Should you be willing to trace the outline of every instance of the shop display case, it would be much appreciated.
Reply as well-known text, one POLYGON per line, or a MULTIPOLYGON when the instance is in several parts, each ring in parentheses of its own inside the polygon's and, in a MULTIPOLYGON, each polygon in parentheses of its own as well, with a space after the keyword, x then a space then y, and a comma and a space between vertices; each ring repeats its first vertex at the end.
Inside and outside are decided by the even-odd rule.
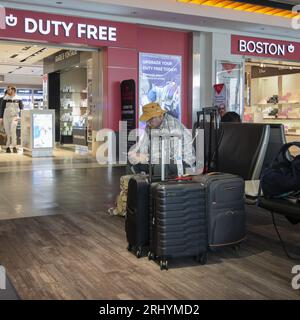
POLYGON ((286 136, 293 136, 298 138, 295 140, 300 140, 300 102, 295 102, 291 103, 282 103, 274 104, 270 103, 258 104, 251 107, 246 107, 245 110, 244 120, 247 122, 252 122, 259 123, 257 122, 266 123, 281 123, 284 125, 286 136))
POLYGON ((21 144, 23 148, 25 154, 29 154, 33 157, 48 157, 53 156, 53 152, 55 137, 55 110, 22 110, 21 115, 21 144))
POLYGON ((61 90, 61 111, 60 120, 61 144, 69 144, 74 143, 73 138, 73 127, 78 128, 84 127, 86 131, 87 124, 86 123, 85 116, 87 109, 87 90, 76 91, 70 86, 65 86, 63 90, 61 90))

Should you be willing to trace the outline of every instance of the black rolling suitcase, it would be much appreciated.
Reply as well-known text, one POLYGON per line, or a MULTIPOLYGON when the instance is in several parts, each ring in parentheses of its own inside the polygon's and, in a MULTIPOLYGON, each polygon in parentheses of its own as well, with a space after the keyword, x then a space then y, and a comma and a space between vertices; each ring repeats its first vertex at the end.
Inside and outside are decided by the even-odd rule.
POLYGON ((139 258, 144 255, 148 253, 149 241, 149 189, 150 185, 149 181, 149 177, 144 175, 134 175, 129 181, 128 186, 127 203, 125 221, 125 228, 126 236, 128 244, 128 250, 133 253, 139 258))
MULTIPOLYGON (((190 256, 194 256, 200 263, 205 264, 207 257, 207 228, 205 204, 205 191, 201 184, 189 178, 180 177, 174 180, 164 181, 164 172, 162 169, 162 181, 158 183, 152 183, 150 189, 150 243, 149 260, 157 260, 160 264, 161 270, 168 269, 168 259, 190 256)), ((165 150, 162 138, 162 144, 161 149, 165 150)), ((162 168, 164 168, 164 164, 162 160, 162 168)))
POLYGON ((206 203, 205 198, 205 189, 201 187, 201 184, 193 181, 168 181, 152 184, 150 192, 151 194, 151 213, 152 219, 150 225, 150 245, 149 260, 157 260, 160 264, 161 270, 168 269, 168 260, 172 258, 176 258, 188 256, 194 256, 200 263, 205 264, 207 257, 207 231, 206 212, 205 207, 206 203))
POLYGON ((201 184, 206 191, 206 207, 208 230, 208 244, 210 248, 222 247, 231 245, 237 249, 239 244, 246 238, 246 218, 244 194, 245 190, 245 184, 243 178, 233 175, 224 173, 210 172, 218 169, 218 149, 220 134, 217 121, 217 108, 204 108, 198 115, 198 123, 202 117, 203 124, 202 125, 205 129, 205 123, 209 115, 209 130, 205 130, 204 154, 205 158, 204 175, 194 177, 193 179, 201 184))
POLYGON ((229 246, 233 246, 234 249, 238 249, 241 242, 245 240, 246 236, 246 218, 244 194, 245 184, 242 178, 231 174, 216 173, 195 177, 194 179, 201 184, 206 191, 206 207, 208 231, 208 244, 210 248, 229 246))

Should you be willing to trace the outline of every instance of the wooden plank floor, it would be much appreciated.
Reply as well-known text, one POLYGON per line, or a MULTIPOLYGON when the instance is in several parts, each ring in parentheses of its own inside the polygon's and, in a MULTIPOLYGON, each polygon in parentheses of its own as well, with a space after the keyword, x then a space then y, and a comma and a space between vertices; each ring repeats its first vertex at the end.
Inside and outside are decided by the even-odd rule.
MULTIPOLYGON (((33 218, 18 219, 0 222, 0 262, 5 266, 14 286, 23 299, 300 299, 299 291, 291 289, 291 270, 293 263, 284 256, 270 222, 270 217, 263 212, 259 215, 252 212, 248 228, 248 238, 243 246, 239 258, 235 257, 231 250, 209 255, 209 263, 205 266, 197 265, 191 258, 184 261, 172 261, 170 270, 161 272, 155 262, 149 262, 147 258, 137 259, 126 250, 126 245, 123 218, 110 216, 105 213, 83 213, 65 214, 33 218)), ((299 242, 299 228, 288 225, 282 220, 281 229, 290 241, 299 242)), ((292 250, 297 251, 293 245, 292 250)))
MULTIPOLYGON (((22 299, 258 299, 300 299, 300 292, 292 289, 291 284, 292 277, 291 270, 295 262, 288 260, 283 253, 272 225, 270 215, 253 207, 248 207, 248 238, 242 247, 239 259, 230 249, 209 255, 208 265, 200 266, 191 259, 171 261, 169 271, 161 271, 156 263, 149 262, 147 258, 138 259, 128 252, 125 235, 123 218, 109 216, 105 211, 112 204, 119 189, 119 178, 124 170, 117 168, 56 169, 50 166, 49 170, 23 170, 0 173, 0 264, 6 267, 10 279, 22 299)), ((291 251, 300 255, 300 226, 293 226, 283 219, 279 218, 280 229, 291 251)))

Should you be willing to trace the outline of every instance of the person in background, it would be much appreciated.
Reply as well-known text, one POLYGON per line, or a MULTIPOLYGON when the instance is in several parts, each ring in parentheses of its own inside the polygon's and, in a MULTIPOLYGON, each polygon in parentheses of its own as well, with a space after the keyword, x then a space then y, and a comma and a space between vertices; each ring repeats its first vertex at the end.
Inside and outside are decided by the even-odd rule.
POLYGON ((218 107, 218 111, 220 119, 225 115, 226 111, 226 107, 224 103, 220 104, 218 107))
MULTIPOLYGON (((142 122, 146 122, 146 126, 145 133, 133 151, 128 154, 130 162, 133 166, 131 168, 131 173, 138 173, 143 172, 148 173, 148 165, 150 149, 150 141, 149 137, 151 133, 151 129, 157 129, 168 132, 168 134, 180 133, 181 140, 175 139, 173 144, 171 142, 170 151, 170 163, 167 167, 167 170, 170 175, 177 175, 179 174, 177 165, 175 163, 178 156, 177 151, 181 150, 182 154, 180 156, 182 160, 183 170, 189 168, 193 170, 196 159, 191 132, 175 118, 164 110, 161 107, 158 103, 149 103, 143 107, 143 113, 139 120, 142 122)), ((159 159, 161 156, 160 144, 153 141, 153 146, 152 155, 155 160, 159 159)), ((154 173, 155 171, 155 166, 154 167, 154 173)))
POLYGON ((11 153, 11 145, 14 153, 17 153, 17 128, 19 117, 20 110, 24 109, 23 108, 23 103, 20 98, 16 96, 16 88, 12 85, 7 86, 7 93, 4 97, 1 104, 0 109, 0 123, 3 123, 5 131, 7 136, 6 151, 7 153, 11 153))
POLYGON ((235 112, 228 112, 224 114, 221 118, 221 122, 232 122, 241 123, 241 119, 239 115, 235 112))

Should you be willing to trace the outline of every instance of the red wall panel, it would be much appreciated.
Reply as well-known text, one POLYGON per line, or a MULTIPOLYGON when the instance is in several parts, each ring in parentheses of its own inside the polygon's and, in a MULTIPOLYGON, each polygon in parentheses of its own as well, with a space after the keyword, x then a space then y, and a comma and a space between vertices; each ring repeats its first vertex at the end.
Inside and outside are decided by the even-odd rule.
POLYGON ((106 70, 104 74, 106 78, 107 85, 105 90, 107 90, 106 94, 107 100, 104 115, 104 127, 112 129, 118 131, 119 126, 119 122, 121 118, 121 101, 120 84, 123 80, 132 79, 137 83, 137 54, 135 50, 131 50, 120 48, 107 48, 107 65, 105 66, 106 70))
MULTIPOLYGON (((127 79, 134 79, 136 82, 137 96, 138 94, 138 53, 141 52, 162 54, 179 55, 182 57, 182 122, 191 128, 189 98, 189 65, 191 56, 190 45, 190 33, 185 32, 165 30, 156 28, 141 27, 137 27, 137 35, 136 50, 132 50, 121 48, 107 48, 107 53, 108 57, 107 62, 107 106, 104 116, 104 123, 107 127, 117 131, 120 118, 120 82, 127 79)), ((138 106, 138 100, 135 104, 138 106)))

